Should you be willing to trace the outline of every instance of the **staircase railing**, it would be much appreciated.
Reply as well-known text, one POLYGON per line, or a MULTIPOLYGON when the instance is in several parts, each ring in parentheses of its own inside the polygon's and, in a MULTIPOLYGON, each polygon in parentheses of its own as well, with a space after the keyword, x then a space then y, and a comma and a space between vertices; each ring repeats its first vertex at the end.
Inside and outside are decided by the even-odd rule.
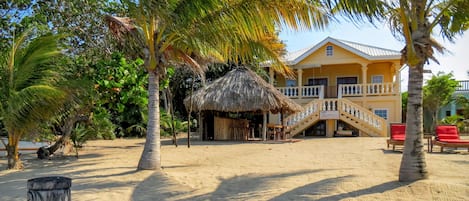
MULTIPOLYGON (((354 121, 354 126, 356 126, 363 130, 364 129, 371 130, 375 133, 377 133, 382 136, 386 136, 387 129, 386 128, 386 121, 382 118, 367 109, 352 102, 346 99, 318 99, 310 102, 303 107, 303 111, 293 114, 284 119, 284 123, 288 126, 290 130, 297 130, 294 128, 303 124, 314 116, 316 120, 308 123, 316 123, 314 122, 320 118, 318 118, 321 111, 338 111, 340 115, 339 119, 344 120, 349 122, 354 121)), ((294 135, 298 133, 292 133, 294 135)))
POLYGON ((363 107, 356 104, 349 100, 345 99, 340 99, 339 102, 339 111, 341 115, 344 115, 355 120, 359 120, 360 122, 359 123, 366 127, 374 129, 377 132, 382 136, 386 136, 387 131, 387 127, 386 120, 363 107))
POLYGON ((293 126, 304 120, 311 115, 319 112, 320 111, 321 101, 322 100, 314 100, 310 102, 307 105, 303 106, 303 110, 300 112, 298 112, 288 116, 284 121, 286 126, 293 126))

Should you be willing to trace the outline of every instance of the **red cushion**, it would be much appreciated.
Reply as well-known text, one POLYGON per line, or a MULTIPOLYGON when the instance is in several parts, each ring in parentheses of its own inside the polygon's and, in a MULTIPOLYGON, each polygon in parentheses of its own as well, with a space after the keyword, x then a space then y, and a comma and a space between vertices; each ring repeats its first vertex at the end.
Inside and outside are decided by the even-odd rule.
POLYGON ((452 125, 439 125, 441 126, 437 126, 436 131, 437 135, 438 133, 451 134, 458 134, 458 131, 456 126, 452 125))
POLYGON ((437 140, 441 142, 454 143, 469 144, 469 140, 465 140, 453 139, 439 139, 441 140, 437 140))
POLYGON ((391 124, 390 128, 391 134, 391 139, 396 140, 405 140, 405 135, 406 125, 404 124, 391 124))
POLYGON ((442 140, 448 139, 451 140, 460 140, 459 135, 457 127, 454 125, 439 125, 441 126, 437 126, 435 131, 436 131, 437 138, 441 141, 442 140))
POLYGON ((396 135, 398 136, 394 136, 390 139, 395 140, 400 140, 404 141, 405 139, 405 135, 396 135))
POLYGON ((459 136, 460 135, 448 134, 437 134, 438 139, 460 139, 459 136))

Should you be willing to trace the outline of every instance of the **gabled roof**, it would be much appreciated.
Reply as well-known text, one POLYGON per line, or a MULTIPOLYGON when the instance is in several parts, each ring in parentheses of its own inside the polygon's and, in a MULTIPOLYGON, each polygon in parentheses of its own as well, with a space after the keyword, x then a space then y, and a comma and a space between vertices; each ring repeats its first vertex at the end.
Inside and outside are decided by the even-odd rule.
POLYGON ((310 47, 286 54, 283 59, 287 65, 294 65, 298 63, 328 43, 331 43, 347 50, 366 59, 371 61, 375 60, 392 59, 400 59, 402 54, 398 51, 377 47, 358 43, 349 41, 341 40, 329 37, 319 43, 311 47, 310 47))

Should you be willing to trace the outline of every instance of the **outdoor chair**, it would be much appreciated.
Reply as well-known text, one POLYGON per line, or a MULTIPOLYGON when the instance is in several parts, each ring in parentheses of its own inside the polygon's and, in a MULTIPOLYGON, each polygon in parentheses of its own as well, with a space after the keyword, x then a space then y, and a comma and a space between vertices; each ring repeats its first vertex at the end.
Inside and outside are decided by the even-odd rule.
POLYGON ((444 151, 444 147, 451 147, 460 148, 458 147, 464 148, 468 148, 468 152, 469 150, 469 140, 461 140, 459 135, 458 128, 454 125, 440 125, 438 126, 437 126, 435 131, 436 133, 435 140, 432 141, 431 149, 430 151, 431 153, 433 149, 433 145, 437 145, 441 147, 440 153, 444 151))
POLYGON ((400 123, 394 123, 390 124, 390 139, 387 139, 387 147, 389 150, 389 144, 393 145, 393 151, 395 151, 395 146, 398 145, 404 145, 406 129, 406 124, 400 123))

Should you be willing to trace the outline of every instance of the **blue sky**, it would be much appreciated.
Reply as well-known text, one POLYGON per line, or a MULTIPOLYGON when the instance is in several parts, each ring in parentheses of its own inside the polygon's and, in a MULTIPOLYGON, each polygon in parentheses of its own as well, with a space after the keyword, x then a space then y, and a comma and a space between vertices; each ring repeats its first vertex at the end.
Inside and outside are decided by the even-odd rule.
MULTIPOLYGON (((375 46, 399 51, 403 48, 404 44, 393 37, 387 27, 375 27, 371 25, 361 25, 358 27, 351 23, 344 23, 340 24, 331 24, 327 29, 320 31, 296 32, 288 30, 280 32, 280 39, 286 43, 288 51, 296 51, 316 44, 329 36, 338 39, 346 40, 375 46)), ((434 62, 430 61, 430 64, 426 65, 425 69, 431 69, 434 74, 436 74, 440 71, 447 72, 445 73, 453 72, 454 77, 458 80, 469 80, 469 76, 467 72, 469 69, 469 32, 466 32, 464 36, 459 36, 455 41, 455 43, 451 43, 442 39, 439 35, 434 36, 437 40, 445 46, 450 52, 443 55, 437 53, 436 58, 440 61, 440 66, 434 62)), ((402 76, 403 80, 403 85, 407 86, 407 72, 405 69, 402 76)), ((404 92, 407 89, 403 88, 404 92)))

